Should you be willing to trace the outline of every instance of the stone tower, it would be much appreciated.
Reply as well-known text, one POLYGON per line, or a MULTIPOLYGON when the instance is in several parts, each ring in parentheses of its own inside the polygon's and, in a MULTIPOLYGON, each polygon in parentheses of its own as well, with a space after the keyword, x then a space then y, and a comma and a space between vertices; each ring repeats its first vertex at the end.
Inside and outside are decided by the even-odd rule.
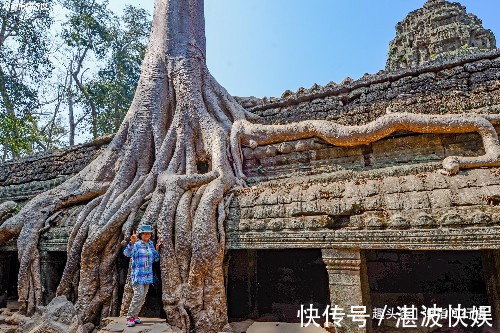
POLYGON ((396 37, 390 42, 386 70, 394 70, 417 66, 431 60, 451 58, 463 54, 492 50, 496 48, 496 43, 494 35, 491 30, 484 29, 481 20, 474 15, 466 12, 466 8, 458 3, 444 0, 428 0, 420 9, 410 12, 403 21, 396 24, 396 37))

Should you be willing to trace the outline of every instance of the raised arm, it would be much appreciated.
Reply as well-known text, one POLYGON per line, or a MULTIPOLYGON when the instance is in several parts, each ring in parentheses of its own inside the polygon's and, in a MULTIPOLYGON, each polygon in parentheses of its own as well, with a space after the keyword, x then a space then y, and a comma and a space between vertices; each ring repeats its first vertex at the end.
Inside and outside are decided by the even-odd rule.
POLYGON ((132 257, 135 255, 136 249, 134 245, 137 240, 137 235, 135 230, 131 236, 130 241, 126 247, 125 248, 123 252, 124 255, 131 258, 132 257))

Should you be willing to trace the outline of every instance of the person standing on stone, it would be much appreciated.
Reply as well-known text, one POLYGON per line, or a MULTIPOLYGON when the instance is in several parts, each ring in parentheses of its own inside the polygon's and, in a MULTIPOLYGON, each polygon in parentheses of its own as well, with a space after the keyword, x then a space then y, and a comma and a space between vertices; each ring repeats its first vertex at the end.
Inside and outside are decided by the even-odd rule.
POLYGON ((150 239, 152 234, 152 227, 149 225, 141 225, 138 230, 138 234, 134 231, 131 236, 130 241, 123 252, 125 256, 130 257, 132 261, 131 268, 131 284, 134 293, 129 308, 127 315, 127 326, 132 328, 136 324, 140 324, 141 320, 138 316, 141 309, 144 304, 149 285, 153 283, 153 269, 152 271, 153 262, 159 261, 159 249, 162 241, 158 241, 156 248, 150 239))

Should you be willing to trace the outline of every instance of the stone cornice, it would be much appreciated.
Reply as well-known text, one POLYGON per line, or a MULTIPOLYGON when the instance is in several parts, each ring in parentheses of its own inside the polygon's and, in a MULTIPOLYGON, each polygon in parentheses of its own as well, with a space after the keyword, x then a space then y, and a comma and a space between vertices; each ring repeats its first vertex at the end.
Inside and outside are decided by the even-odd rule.
POLYGON ((379 249, 424 250, 473 250, 500 249, 500 226, 495 227, 486 227, 459 229, 436 229, 414 230, 346 230, 324 231, 309 231, 253 232, 242 233, 234 232, 227 234, 227 249, 275 249, 298 248, 346 248, 379 249))

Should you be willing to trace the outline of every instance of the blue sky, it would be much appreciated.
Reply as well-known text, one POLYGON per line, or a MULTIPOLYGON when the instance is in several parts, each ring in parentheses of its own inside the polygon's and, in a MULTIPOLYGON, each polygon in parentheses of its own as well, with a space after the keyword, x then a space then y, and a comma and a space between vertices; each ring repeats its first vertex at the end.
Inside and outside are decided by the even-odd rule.
MULTIPOLYGON (((206 33, 207 37, 207 65, 212 74, 231 94, 239 96, 279 96, 287 89, 294 91, 302 86, 308 88, 315 83, 323 85, 330 81, 339 82, 348 76, 357 79, 365 73, 374 73, 385 67, 389 41, 394 38, 396 23, 402 20, 409 12, 422 6, 426 0, 205 0, 206 33)), ((497 37, 497 47, 500 43, 500 0, 460 0, 469 12, 476 14, 483 22, 484 27, 493 31, 497 37)), ((129 4, 153 10, 153 0, 110 0, 110 7, 119 14, 123 7, 129 4)))

